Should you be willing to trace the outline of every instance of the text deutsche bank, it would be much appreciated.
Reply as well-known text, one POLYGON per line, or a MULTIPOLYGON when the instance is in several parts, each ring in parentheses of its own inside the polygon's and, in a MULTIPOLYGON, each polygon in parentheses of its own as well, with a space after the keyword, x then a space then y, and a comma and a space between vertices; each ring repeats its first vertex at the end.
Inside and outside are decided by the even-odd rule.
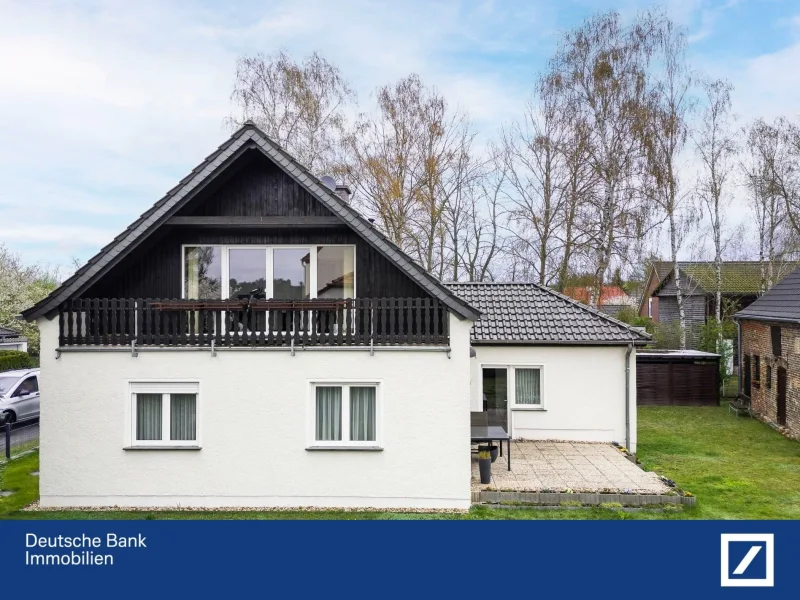
POLYGON ((146 537, 141 534, 134 536, 120 536, 114 533, 107 533, 104 537, 96 536, 89 536, 85 534, 74 536, 38 536, 32 533, 26 533, 25 539, 26 555, 24 564, 34 566, 109 566, 114 564, 114 556, 103 550, 129 548, 147 548, 146 537))

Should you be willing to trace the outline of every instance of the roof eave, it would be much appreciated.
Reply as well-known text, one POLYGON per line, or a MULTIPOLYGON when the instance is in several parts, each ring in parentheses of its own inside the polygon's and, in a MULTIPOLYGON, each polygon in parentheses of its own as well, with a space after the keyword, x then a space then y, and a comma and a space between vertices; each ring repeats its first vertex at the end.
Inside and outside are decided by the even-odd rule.
POLYGON ((639 346, 646 346, 651 340, 638 339, 636 340, 588 340, 576 341, 554 340, 478 340, 472 339, 470 344, 480 346, 506 345, 521 346, 626 346, 630 345, 639 346))

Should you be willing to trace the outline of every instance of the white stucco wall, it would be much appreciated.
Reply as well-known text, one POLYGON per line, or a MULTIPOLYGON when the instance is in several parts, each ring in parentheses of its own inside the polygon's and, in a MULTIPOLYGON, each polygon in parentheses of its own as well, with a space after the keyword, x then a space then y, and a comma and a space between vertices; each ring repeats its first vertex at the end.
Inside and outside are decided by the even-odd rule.
POLYGON ((39 320, 42 337, 41 368, 41 452, 40 485, 42 506, 305 506, 467 508, 470 503, 469 401, 470 395, 469 322, 450 317, 452 355, 443 352, 375 351, 297 351, 293 358, 289 351, 219 350, 215 358, 207 351, 141 352, 136 359, 126 352, 64 353, 56 360, 57 321, 39 320), (382 395, 383 451, 306 451, 311 380, 379 381, 382 395), (194 380, 200 383, 199 427, 202 447, 201 451, 175 450, 124 451, 129 380, 194 380))
MULTIPOLYGON (((472 359, 471 411, 482 411, 482 366, 529 365, 541 365, 543 369, 543 410, 516 410, 511 412, 511 433, 514 438, 537 439, 555 439, 581 441, 625 443, 625 347, 615 346, 596 347, 582 346, 475 346, 477 356, 472 359)), ((630 450, 636 450, 636 364, 635 349, 630 358, 630 450)))

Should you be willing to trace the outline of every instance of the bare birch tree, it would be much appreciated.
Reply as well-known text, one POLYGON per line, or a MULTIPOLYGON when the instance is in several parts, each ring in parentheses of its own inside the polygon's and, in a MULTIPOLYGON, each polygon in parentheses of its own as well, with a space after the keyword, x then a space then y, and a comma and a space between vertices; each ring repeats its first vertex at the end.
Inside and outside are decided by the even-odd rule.
POLYGON ((629 26, 623 26, 618 12, 607 12, 590 17, 578 28, 566 33, 557 52, 554 64, 563 81, 565 91, 574 102, 587 125, 590 136, 588 147, 589 161, 603 189, 600 197, 587 203, 593 212, 590 242, 594 249, 594 282, 589 304, 596 306, 608 268, 615 253, 624 253, 624 246, 639 234, 646 218, 647 205, 641 201, 635 180, 637 166, 642 156, 642 135, 646 121, 647 75, 650 58, 656 46, 661 17, 658 13, 643 13, 629 26))
POLYGON ((534 98, 527 105, 522 120, 515 122, 501 134, 502 158, 508 179, 508 194, 510 233, 513 238, 510 249, 518 261, 528 261, 539 284, 549 284, 552 277, 558 274, 556 270, 559 240, 557 234, 564 222, 564 203, 567 198, 563 152, 568 134, 565 106, 556 88, 549 79, 559 75, 542 76, 537 83, 534 98))
POLYGON ((692 78, 687 67, 685 53, 686 41, 684 32, 670 21, 666 21, 660 38, 658 56, 662 67, 657 73, 652 91, 644 140, 648 194, 663 214, 668 226, 670 250, 679 316, 679 348, 685 350, 687 342, 686 319, 684 304, 684 291, 678 258, 678 252, 685 236, 694 219, 689 201, 690 195, 681 176, 681 160, 688 136, 689 117, 696 102, 691 94, 692 78))
POLYGON ((302 164, 318 174, 326 173, 335 167, 338 144, 346 123, 346 112, 355 103, 355 94, 337 66, 329 62, 315 52, 298 63, 282 50, 270 55, 260 54, 238 58, 234 88, 231 98, 237 112, 226 120, 230 127, 240 127, 246 120, 251 120, 302 164))
POLYGON ((714 246, 715 284, 715 318, 718 324, 722 319, 722 258, 723 244, 722 239, 726 210, 731 200, 731 179, 738 150, 734 137, 730 95, 733 88, 729 82, 721 80, 703 82, 704 99, 700 121, 694 137, 695 150, 700 162, 700 171, 697 190, 701 208, 708 210, 714 246))

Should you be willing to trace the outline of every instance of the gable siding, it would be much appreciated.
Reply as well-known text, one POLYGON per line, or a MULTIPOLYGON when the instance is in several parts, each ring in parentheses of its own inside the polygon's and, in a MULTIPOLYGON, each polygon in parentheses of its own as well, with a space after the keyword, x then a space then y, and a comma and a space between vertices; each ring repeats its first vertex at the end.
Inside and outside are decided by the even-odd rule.
POLYGON ((128 257, 85 293, 83 297, 134 298, 179 298, 181 294, 181 245, 186 244, 250 244, 254 245, 307 244, 354 244, 356 248, 356 294, 360 297, 429 297, 421 288, 366 242, 353 232, 344 228, 332 230, 268 230, 244 232, 240 231, 179 228, 172 228, 161 235, 160 239, 128 257))
POLYGON ((333 216, 333 213, 324 206, 291 177, 259 152, 251 150, 241 158, 229 177, 218 183, 199 200, 191 203, 176 213, 180 216, 333 216))
MULTIPOLYGON (((684 309, 687 328, 687 348, 696 349, 699 339, 699 329, 705 322, 705 296, 686 296, 684 299, 684 309)), ((679 312, 676 296, 661 296, 659 302, 659 322, 663 324, 679 323, 679 312)))
MULTIPOLYGON (((182 244, 231 245, 292 245, 354 244, 356 248, 356 294, 361 297, 431 297, 420 286, 376 249, 343 223, 340 227, 321 229, 284 228, 234 229, 218 229, 163 226, 81 295, 85 297, 112 298, 180 298, 182 284, 182 244)), ((251 151, 236 162, 230 176, 206 190, 177 214, 183 216, 334 216, 330 211, 275 165, 260 154, 251 151)))

